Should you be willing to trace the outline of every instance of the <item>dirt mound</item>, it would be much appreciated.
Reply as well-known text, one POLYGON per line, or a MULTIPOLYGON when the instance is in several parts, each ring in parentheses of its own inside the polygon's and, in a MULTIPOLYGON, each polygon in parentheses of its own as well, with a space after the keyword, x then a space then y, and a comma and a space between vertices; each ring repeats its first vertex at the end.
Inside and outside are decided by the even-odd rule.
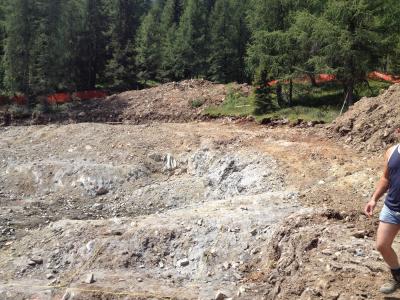
POLYGON ((394 129, 400 125, 400 107, 398 103, 400 96, 400 84, 395 84, 379 96, 372 98, 364 98, 359 101, 347 112, 342 116, 336 119, 330 127, 345 143, 352 145, 357 149, 364 149, 370 151, 378 151, 388 147, 396 141, 394 129))
MULTIPOLYGON (((229 89, 226 85, 213 83, 205 80, 186 80, 179 82, 172 82, 149 89, 137 91, 130 91, 109 97, 104 100, 113 103, 125 102, 127 105, 121 116, 124 120, 128 120, 134 123, 140 123, 144 121, 154 120, 171 121, 188 121, 202 118, 202 113, 205 108, 211 105, 217 105, 223 102, 229 89)), ((231 87, 236 90, 240 90, 246 94, 250 92, 249 86, 245 85, 235 85, 231 87)))
POLYGON ((71 102, 57 107, 50 112, 43 112, 42 110, 34 108, 32 112, 21 109, 11 110, 0 115, 0 124, 17 125, 60 123, 93 122, 110 123, 140 124, 147 123, 152 121, 171 122, 186 122, 200 119, 204 119, 203 112, 205 108, 222 103, 230 89, 241 92, 246 95, 250 93, 251 87, 245 84, 233 84, 228 86, 223 84, 217 84, 204 80, 185 80, 180 82, 172 82, 148 89, 129 91, 113 95, 103 99, 90 100, 71 102))

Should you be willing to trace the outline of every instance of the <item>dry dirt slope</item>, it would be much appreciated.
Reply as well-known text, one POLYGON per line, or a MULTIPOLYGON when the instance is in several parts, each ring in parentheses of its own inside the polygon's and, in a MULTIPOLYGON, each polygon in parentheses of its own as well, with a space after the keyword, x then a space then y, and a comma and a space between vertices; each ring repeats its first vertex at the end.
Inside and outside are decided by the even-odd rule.
MULTIPOLYGON (((204 119, 203 110, 211 105, 217 105, 223 102, 229 90, 238 91, 246 95, 250 93, 250 86, 243 84, 232 84, 228 86, 221 84, 217 84, 204 80, 186 80, 178 82, 173 82, 142 90, 135 90, 113 95, 103 99, 81 101, 68 103, 60 108, 55 112, 49 113, 45 113, 38 111, 34 111, 32 115, 17 115, 11 112, 11 124, 15 125, 28 124, 68 123, 85 122, 115 122, 127 124, 139 124, 148 123, 153 121, 172 122, 186 122, 195 120, 204 119)), ((7 118, 3 116, 3 122, 8 122, 7 118)))
POLYGON ((358 148, 363 148, 369 151, 376 151, 384 149, 396 142, 396 138, 394 134, 394 129, 400 126, 400 84, 395 84, 380 95, 374 98, 364 98, 359 101, 347 112, 341 117, 337 118, 331 127, 341 138, 346 143, 358 148))

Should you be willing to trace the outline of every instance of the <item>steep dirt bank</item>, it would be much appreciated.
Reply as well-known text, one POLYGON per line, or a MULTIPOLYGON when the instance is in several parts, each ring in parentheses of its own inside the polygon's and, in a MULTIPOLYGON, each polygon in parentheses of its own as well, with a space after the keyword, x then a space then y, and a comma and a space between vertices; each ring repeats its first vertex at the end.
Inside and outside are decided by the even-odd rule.
POLYGON ((395 84, 378 96, 373 98, 364 98, 359 101, 347 112, 342 116, 336 119, 330 127, 342 141, 358 149, 363 149, 369 151, 381 151, 398 140, 393 130, 400 126, 400 109, 399 105, 400 91, 400 84, 395 84))
POLYGON ((379 158, 364 156, 325 139, 325 132, 314 129, 280 128, 269 129, 251 124, 238 125, 214 122, 207 123, 132 125, 81 124, 1 128, 0 134, 0 206, 1 239, 0 244, 0 299, 95 299, 215 299, 218 292, 239 299, 378 299, 377 288, 384 279, 385 266, 372 246, 376 220, 366 220, 359 210, 373 189, 381 163, 379 158))

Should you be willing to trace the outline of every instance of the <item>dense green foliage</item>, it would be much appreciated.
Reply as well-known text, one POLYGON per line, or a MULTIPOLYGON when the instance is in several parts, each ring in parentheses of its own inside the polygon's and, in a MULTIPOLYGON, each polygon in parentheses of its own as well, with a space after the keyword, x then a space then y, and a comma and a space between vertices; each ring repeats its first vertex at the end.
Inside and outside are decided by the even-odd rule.
POLYGON ((400 73, 400 6, 396 0, 147 0, 3 0, 0 4, 0 91, 8 93, 22 92, 31 96, 58 91, 91 89, 99 87, 115 90, 138 88, 149 82, 164 82, 199 77, 221 82, 252 82, 258 86, 254 100, 258 114, 277 105, 283 107, 293 105, 295 90, 295 78, 306 75, 317 89, 316 74, 325 73, 335 75, 349 104, 356 98, 357 86, 364 84, 368 72, 375 70, 396 73, 400 73), (265 82, 274 79, 281 80, 275 87, 266 87, 265 82))

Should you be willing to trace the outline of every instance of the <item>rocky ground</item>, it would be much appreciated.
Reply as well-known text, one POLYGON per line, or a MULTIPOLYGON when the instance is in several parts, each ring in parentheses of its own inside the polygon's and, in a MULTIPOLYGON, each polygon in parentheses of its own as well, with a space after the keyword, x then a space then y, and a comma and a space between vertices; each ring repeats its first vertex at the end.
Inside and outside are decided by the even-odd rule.
POLYGON ((271 129, 253 123, 203 122, 133 125, 116 125, 93 123, 0 128, 0 299, 318 299, 381 299, 376 289, 388 277, 385 265, 373 247, 378 215, 370 220, 363 216, 362 209, 380 175, 382 158, 327 139, 328 131, 322 127, 304 129, 284 127, 271 129))

